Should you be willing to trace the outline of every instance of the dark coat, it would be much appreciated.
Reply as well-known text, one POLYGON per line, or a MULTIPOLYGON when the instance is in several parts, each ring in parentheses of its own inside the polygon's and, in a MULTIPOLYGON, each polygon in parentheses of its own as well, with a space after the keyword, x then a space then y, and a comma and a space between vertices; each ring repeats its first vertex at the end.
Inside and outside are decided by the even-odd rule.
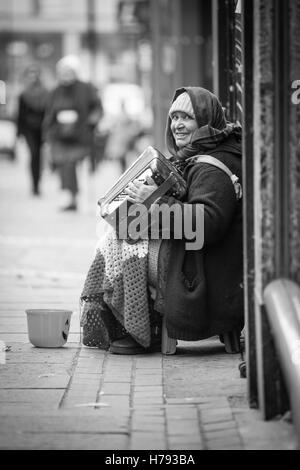
POLYGON ((20 94, 18 104, 17 129, 17 134, 22 135, 26 137, 30 134, 35 133, 42 133, 42 126, 45 113, 46 104, 48 96, 47 90, 42 86, 37 84, 33 90, 32 87, 25 90, 20 94))
MULTIPOLYGON (((197 340, 243 327, 243 247, 242 224, 242 200, 237 200, 232 182, 227 174, 220 169, 207 163, 191 163, 186 166, 184 176, 187 182, 188 191, 184 200, 179 201, 171 197, 164 197, 160 200, 169 204, 204 204, 204 245, 201 250, 187 251, 185 247, 186 240, 177 240, 163 241, 159 259, 157 297, 154 307, 166 316, 169 337, 185 340, 197 340)), ((214 149, 200 153, 213 156, 225 164, 242 182, 241 153, 241 141, 233 134, 214 149)))
POLYGON ((44 132, 48 141, 65 143, 64 139, 61 134, 60 126, 56 119, 59 111, 68 110, 75 110, 78 114, 78 120, 72 133, 66 140, 66 143, 77 144, 87 146, 91 144, 95 125, 100 118, 102 113, 102 104, 95 87, 91 84, 77 80, 69 85, 58 85, 51 93, 48 100, 44 122, 44 132))

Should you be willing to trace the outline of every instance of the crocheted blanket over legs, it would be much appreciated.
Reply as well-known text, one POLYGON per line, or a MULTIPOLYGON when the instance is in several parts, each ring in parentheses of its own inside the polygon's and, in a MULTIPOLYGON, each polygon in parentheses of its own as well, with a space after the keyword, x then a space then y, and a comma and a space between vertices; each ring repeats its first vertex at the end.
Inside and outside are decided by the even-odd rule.
MULTIPOLYGON (((81 300, 87 302, 98 296, 100 296, 129 334, 144 347, 149 347, 151 338, 150 327, 150 321, 147 279, 148 265, 148 240, 140 240, 133 244, 129 244, 124 240, 119 240, 114 232, 110 231, 102 238, 98 244, 95 257, 88 272, 81 297, 81 300)), ((81 326, 85 323, 88 308, 84 308, 81 320, 81 326)), ((91 306, 94 310, 95 304, 91 301, 91 306)))

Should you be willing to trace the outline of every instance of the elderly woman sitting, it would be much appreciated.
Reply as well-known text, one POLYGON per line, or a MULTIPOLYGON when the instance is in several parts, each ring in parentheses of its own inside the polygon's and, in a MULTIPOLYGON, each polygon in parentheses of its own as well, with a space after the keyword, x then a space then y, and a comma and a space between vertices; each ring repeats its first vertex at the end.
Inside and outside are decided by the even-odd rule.
MULTIPOLYGON (((182 209, 188 208, 193 212, 200 204, 204 209, 204 219, 203 223, 204 243, 201 249, 188 249, 185 238, 177 239, 171 229, 170 239, 143 239, 132 245, 119 239, 114 231, 107 233, 99 244, 95 258, 89 271, 81 297, 83 305, 82 324, 84 345, 102 348, 117 354, 135 354, 160 351, 162 317, 165 317, 169 337, 189 341, 194 341, 217 335, 222 336, 233 331, 239 335, 243 325, 243 301, 242 210, 241 194, 237 194, 235 182, 241 179, 241 128, 226 121, 223 109, 217 97, 207 90, 200 87, 187 87, 176 90, 169 112, 166 131, 166 144, 171 155, 170 160, 187 182, 187 192, 181 200, 165 195, 154 202, 182 209)), ((152 180, 147 185, 135 179, 127 188, 128 200, 136 203, 144 201, 157 187, 152 180)))

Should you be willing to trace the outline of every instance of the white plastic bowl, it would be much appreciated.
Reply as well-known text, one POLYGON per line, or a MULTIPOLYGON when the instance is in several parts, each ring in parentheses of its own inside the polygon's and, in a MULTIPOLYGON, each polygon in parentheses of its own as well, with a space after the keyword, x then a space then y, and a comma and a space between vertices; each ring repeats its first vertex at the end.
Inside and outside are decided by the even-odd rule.
POLYGON ((27 316, 28 334, 30 342, 36 347, 53 348, 62 347, 67 342, 71 319, 72 311, 70 310, 46 309, 28 309, 26 312, 27 316))

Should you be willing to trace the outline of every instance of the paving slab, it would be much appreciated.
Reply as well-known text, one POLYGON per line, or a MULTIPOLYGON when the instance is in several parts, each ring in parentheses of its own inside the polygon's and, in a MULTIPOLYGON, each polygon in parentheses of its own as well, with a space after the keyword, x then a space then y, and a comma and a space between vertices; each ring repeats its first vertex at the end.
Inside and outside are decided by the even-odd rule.
POLYGON ((30 450, 100 450, 112 450, 110 449, 124 450, 128 449, 128 435, 121 433, 116 434, 78 433, 35 433, 31 432, 21 433, 0 433, 0 449, 11 450, 19 449, 30 450))
POLYGON ((29 343, 22 343, 10 342, 6 344, 10 349, 5 355, 5 360, 6 364, 20 364, 31 363, 54 364, 63 364, 68 366, 72 365, 75 356, 79 350, 79 343, 67 343, 63 348, 36 348, 29 343))
POLYGON ((5 372, 1 371, 0 389, 64 389, 67 387, 71 376, 67 373, 59 373, 56 366, 46 370, 40 367, 37 369, 32 368, 32 364, 27 364, 27 366, 31 366, 31 371, 25 370, 18 371, 16 370, 12 373, 10 369, 5 372))
POLYGON ((50 414, 31 414, 30 416, 8 415, 0 415, 1 419, 1 428, 16 432, 52 433, 100 433, 104 434, 108 433, 112 433, 116 434, 121 433, 127 433, 127 425, 126 421, 117 420, 115 416, 109 417, 101 417, 97 414, 91 414, 90 412, 87 414, 77 414, 77 409, 74 409, 72 415, 63 413, 56 411, 50 414))
POLYGON ((41 406, 54 405, 58 406, 62 398, 64 390, 62 389, 25 389, 27 388, 19 389, 0 389, 0 402, 2 406, 7 403, 13 403, 17 406, 19 404, 28 403, 36 405, 40 404, 41 406))

